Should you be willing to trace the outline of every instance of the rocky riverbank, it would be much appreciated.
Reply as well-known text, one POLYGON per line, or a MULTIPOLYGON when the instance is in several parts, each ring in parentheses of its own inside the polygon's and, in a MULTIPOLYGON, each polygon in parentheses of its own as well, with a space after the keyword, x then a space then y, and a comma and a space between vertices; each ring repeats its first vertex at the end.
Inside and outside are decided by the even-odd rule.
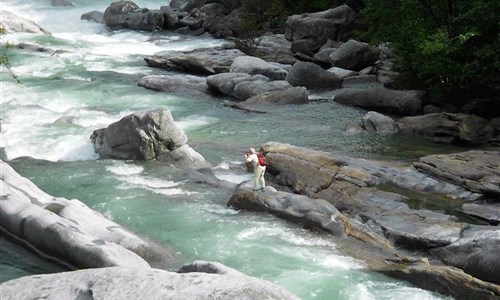
MULTIPOLYGON (((371 269, 392 276, 406 279, 418 286, 450 295, 458 299, 493 299, 499 296, 500 261, 497 254, 500 244, 500 229, 493 225, 476 225, 463 222, 453 215, 422 209, 412 209, 405 203, 407 196, 386 192, 377 188, 383 184, 391 183, 405 189, 460 198, 467 202, 465 207, 472 204, 481 207, 480 200, 499 204, 496 190, 499 186, 500 151, 472 151, 450 155, 441 155, 424 157, 412 167, 408 167, 338 156, 303 148, 277 143, 263 144, 270 165, 268 171, 270 178, 278 188, 289 192, 279 192, 269 187, 265 193, 252 192, 249 187, 240 186, 227 204, 236 208, 267 212, 303 225, 320 229, 339 237, 359 240, 382 251, 385 257, 377 262, 364 258, 372 263, 371 269), (399 249, 417 250, 420 256, 409 257, 399 249), (450 181, 450 173, 456 174, 454 178, 466 176, 467 180, 450 181), (426 281, 429 276, 437 281, 426 281), (460 175, 457 169, 468 174, 460 175), (489 188, 481 190, 483 184, 489 188), (455 267, 466 272, 458 271, 455 267)), ((493 204, 484 208, 492 215, 499 215, 498 205, 493 204)))

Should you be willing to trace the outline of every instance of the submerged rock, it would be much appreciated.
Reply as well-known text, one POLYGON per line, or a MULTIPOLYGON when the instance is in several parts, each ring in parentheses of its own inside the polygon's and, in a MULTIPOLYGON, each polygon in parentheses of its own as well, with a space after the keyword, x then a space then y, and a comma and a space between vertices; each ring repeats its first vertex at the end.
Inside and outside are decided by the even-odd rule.
POLYGON ((49 34, 51 33, 34 22, 30 20, 23 17, 17 15, 11 12, 3 10, 0 10, 1 19, 0 22, 0 34, 9 33, 23 32, 39 34, 49 34))
POLYGON ((127 116, 105 128, 96 130, 92 134, 91 139, 94 144, 94 148, 101 158, 133 159, 142 160, 151 160, 155 159, 169 162, 181 168, 200 168, 210 166, 203 157, 187 145, 187 137, 182 129, 176 125, 170 112, 166 109, 155 110, 135 113, 127 116))
MULTIPOLYGON (((0 161, 2 172, 1 183, 0 224, 8 236, 14 237, 17 241, 62 263, 69 268, 96 268, 114 266, 124 266, 146 268, 152 266, 165 268, 172 265, 176 260, 173 252, 155 243, 137 235, 90 209, 83 203, 75 199, 55 198, 43 192, 30 181, 17 173, 7 164, 0 161)), ((5 296, 2 289, 2 298, 5 296)))
POLYGON ((390 134, 397 133, 399 130, 397 123, 391 118, 382 114, 373 111, 369 111, 368 113, 364 115, 361 121, 350 125, 348 127, 346 130, 350 132, 356 132, 365 130, 367 131, 379 133, 390 134))
POLYGON ((296 296, 269 282, 249 276, 216 263, 196 262, 199 268, 183 268, 190 272, 178 273, 158 269, 121 267, 94 269, 44 275, 29 276, 9 281, 0 285, 3 300, 24 299, 104 299, 111 300, 134 299, 219 299, 223 300, 244 299, 272 299, 297 300, 296 296))

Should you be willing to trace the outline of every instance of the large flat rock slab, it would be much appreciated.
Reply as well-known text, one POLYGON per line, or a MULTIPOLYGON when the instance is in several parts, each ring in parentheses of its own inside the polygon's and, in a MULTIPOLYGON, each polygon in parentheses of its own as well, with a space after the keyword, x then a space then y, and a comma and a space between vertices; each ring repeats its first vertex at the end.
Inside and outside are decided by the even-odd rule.
POLYGON ((431 155, 423 157, 417 162, 414 163, 415 168, 428 174, 433 177, 448 181, 472 191, 480 193, 500 201, 500 151, 484 151, 474 150, 455 154, 435 155, 431 155))
POLYGON ((21 176, 5 162, 0 161, 2 172, 1 180, 0 225, 4 233, 22 243, 63 263, 69 268, 93 268, 115 266, 129 266, 146 268, 150 266, 165 267, 172 265, 176 262, 174 252, 154 242, 133 233, 116 223, 107 219, 101 214, 92 210, 83 203, 75 199, 55 198, 45 193, 27 179, 21 176))
POLYGON ((208 273, 210 266, 199 267, 203 271, 182 273, 170 272, 158 269, 119 267, 84 270, 46 275, 40 275, 30 276, 6 282, 0 285, 2 300, 27 299, 101 299, 112 300, 135 299, 218 299, 222 300, 245 299, 272 299, 297 300, 296 296, 269 282, 242 274, 235 270, 222 270, 215 265, 210 270, 214 272, 208 273))
POLYGON ((177 52, 164 55, 158 55, 145 57, 145 60, 149 66, 156 67, 172 71, 187 72, 185 73, 196 74, 212 75, 214 74, 228 72, 235 58, 246 55, 238 49, 211 48, 213 49, 206 49, 196 50, 189 52, 177 52))

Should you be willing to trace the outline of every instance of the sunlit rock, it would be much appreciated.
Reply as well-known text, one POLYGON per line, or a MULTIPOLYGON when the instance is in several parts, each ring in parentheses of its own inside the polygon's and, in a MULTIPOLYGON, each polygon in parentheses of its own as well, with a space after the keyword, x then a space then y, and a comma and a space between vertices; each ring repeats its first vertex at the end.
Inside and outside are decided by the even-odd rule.
POLYGON ((224 300, 243 299, 270 299, 297 300, 296 296, 269 282, 249 276, 217 263, 201 262, 197 262, 182 269, 183 273, 170 272, 158 269, 121 267, 94 269, 44 275, 29 276, 9 281, 0 285, 3 300, 26 299, 103 299, 112 300, 135 299, 219 299, 224 300))
POLYGON ((138 112, 127 116, 105 128, 95 130, 91 137, 95 150, 101 158, 110 158, 144 160, 156 160, 167 161, 180 168, 199 168, 210 166, 202 156, 187 145, 187 137, 183 130, 176 125, 170 112, 166 109, 151 110, 153 111, 138 112))
POLYGON ((56 198, 45 193, 36 186, 32 182, 16 173, 8 164, 0 161, 2 170, 1 185, 2 183, 0 207, 0 224, 7 234, 24 244, 60 262, 64 265, 73 268, 96 268, 114 266, 130 266, 144 268, 151 266, 166 267, 172 264, 175 260, 175 255, 169 250, 155 243, 137 235, 90 209, 83 203, 75 199, 56 198))
POLYGON ((50 34, 50 32, 39 26, 39 25, 32 21, 23 17, 17 15, 11 12, 3 10, 0 10, 1 19, 0 20, 0 34, 10 33, 23 32, 39 34, 50 34))

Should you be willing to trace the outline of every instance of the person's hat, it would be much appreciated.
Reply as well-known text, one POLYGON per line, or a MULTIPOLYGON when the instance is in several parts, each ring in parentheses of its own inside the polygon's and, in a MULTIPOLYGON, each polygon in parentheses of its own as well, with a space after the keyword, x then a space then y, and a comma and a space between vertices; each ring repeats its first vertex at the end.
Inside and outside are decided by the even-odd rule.
POLYGON ((249 153, 253 154, 256 153, 255 149, 253 148, 249 148, 249 153))

